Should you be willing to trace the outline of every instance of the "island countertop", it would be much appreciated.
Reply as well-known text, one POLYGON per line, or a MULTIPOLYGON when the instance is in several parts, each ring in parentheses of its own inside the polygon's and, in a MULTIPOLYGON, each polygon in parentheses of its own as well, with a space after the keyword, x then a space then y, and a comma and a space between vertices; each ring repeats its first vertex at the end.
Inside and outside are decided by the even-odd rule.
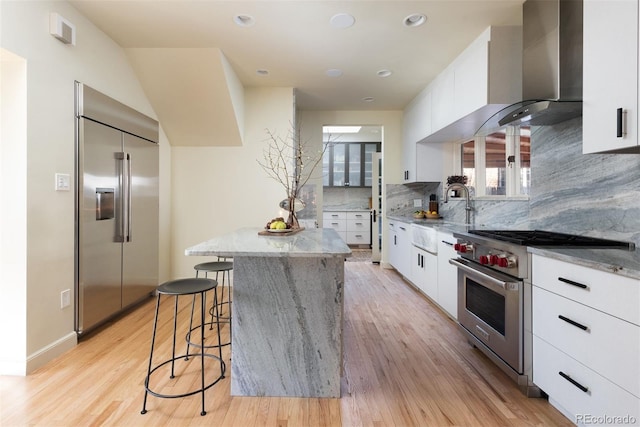
POLYGON ((291 234, 258 235, 263 229, 256 227, 248 227, 237 230, 206 241, 185 249, 185 256, 208 256, 215 255, 223 257, 251 256, 266 257, 321 257, 336 256, 347 257, 351 255, 351 251, 334 229, 310 228, 291 234))

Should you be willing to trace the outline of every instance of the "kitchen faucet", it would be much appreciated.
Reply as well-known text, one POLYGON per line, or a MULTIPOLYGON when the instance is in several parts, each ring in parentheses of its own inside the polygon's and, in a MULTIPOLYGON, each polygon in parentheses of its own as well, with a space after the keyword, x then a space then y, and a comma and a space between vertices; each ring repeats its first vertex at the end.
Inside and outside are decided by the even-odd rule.
POLYGON ((466 208, 465 206, 466 214, 466 220, 465 224, 470 225, 470 213, 472 209, 470 205, 470 195, 469 188, 463 184, 459 183, 451 183, 447 188, 445 192, 445 196, 444 203, 448 202, 449 195, 449 191, 453 189, 457 189, 464 190, 466 199, 466 208))

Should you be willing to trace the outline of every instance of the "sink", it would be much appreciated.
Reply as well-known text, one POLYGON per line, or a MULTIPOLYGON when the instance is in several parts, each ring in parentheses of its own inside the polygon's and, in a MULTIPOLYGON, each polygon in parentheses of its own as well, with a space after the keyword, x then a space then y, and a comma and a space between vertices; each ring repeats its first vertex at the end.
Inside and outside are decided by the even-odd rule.
POLYGON ((410 227, 411 227, 411 232, 412 244, 415 246, 433 254, 437 254, 437 231, 435 228, 421 225, 413 223, 410 227))

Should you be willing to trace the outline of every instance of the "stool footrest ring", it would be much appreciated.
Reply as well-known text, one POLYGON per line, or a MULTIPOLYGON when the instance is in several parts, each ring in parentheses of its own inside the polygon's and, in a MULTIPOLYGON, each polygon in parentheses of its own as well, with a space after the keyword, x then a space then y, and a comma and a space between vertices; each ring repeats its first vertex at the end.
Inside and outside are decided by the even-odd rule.
MULTIPOLYGON (((222 365, 222 373, 212 382, 203 388, 199 388, 195 390, 180 394, 163 394, 155 391, 148 387, 151 375, 158 369, 167 364, 177 360, 187 358, 187 355, 176 356, 165 361, 153 368, 145 379, 144 388, 153 396, 161 398, 179 398, 194 395, 202 392, 210 388, 220 381, 220 380, 225 378, 226 366, 225 362, 215 355, 205 353, 204 356, 218 360, 222 365)), ((201 352, 200 353, 191 354, 188 356, 202 356, 201 352)))

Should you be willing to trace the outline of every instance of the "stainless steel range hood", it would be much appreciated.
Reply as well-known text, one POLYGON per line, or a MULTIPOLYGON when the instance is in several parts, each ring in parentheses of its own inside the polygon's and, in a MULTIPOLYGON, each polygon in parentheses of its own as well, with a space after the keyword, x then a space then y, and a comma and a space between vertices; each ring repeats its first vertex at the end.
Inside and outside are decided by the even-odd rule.
POLYGON ((582 8, 582 0, 526 0, 523 5, 523 101, 513 104, 492 116, 478 131, 476 135, 486 135, 499 128, 508 125, 551 125, 582 115, 582 27, 583 23, 582 8))

